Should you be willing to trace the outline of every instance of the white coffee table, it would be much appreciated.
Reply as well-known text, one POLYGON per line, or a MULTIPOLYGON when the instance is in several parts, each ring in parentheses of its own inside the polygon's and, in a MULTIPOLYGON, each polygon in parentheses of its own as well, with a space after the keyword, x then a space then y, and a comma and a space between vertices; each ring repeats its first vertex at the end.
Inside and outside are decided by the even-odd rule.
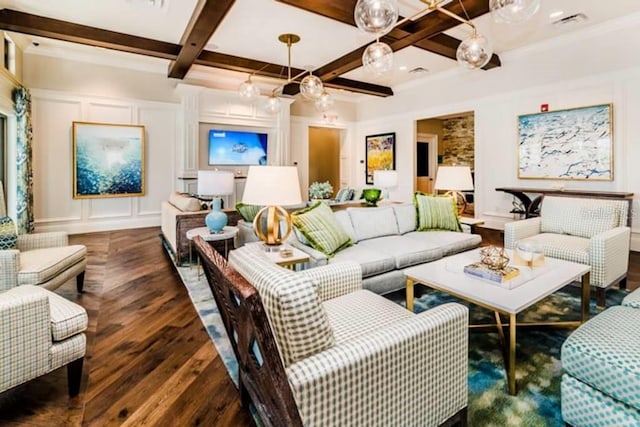
MULTIPOLYGON (((195 237, 198 236, 202 237, 206 242, 224 241, 224 257, 227 258, 229 250, 229 241, 234 241, 237 236, 239 231, 238 227, 232 226, 225 226, 220 233, 211 233, 208 227, 200 227, 188 230, 185 234, 189 242, 189 261, 191 264, 192 258, 192 242, 195 237)), ((199 258, 197 258, 198 271, 199 273, 199 258)))
POLYGON ((494 311, 498 330, 504 346, 509 393, 513 395, 516 391, 515 373, 516 319, 517 314, 570 283, 581 278, 582 287, 581 298, 581 321, 537 323, 535 325, 550 325, 564 327, 576 327, 589 318, 590 278, 590 266, 547 257, 543 266, 533 267, 517 266, 521 271, 521 275, 514 280, 518 286, 510 290, 505 285, 490 283, 484 280, 468 276, 463 271, 464 266, 480 260, 479 248, 429 263, 409 268, 404 271, 406 278, 406 294, 407 308, 413 312, 414 283, 418 283, 494 311), (509 338, 507 347, 504 335, 501 314, 508 317, 509 338))

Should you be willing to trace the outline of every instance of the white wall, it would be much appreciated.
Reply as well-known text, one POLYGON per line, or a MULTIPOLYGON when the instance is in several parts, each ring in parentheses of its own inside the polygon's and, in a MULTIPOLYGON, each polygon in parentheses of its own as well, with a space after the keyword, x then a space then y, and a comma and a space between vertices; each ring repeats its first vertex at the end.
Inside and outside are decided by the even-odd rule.
MULTIPOLYGON (((359 107, 358 140, 369 134, 395 131, 397 139, 396 155, 401 184, 392 194, 394 199, 409 200, 412 193, 415 120, 465 111, 475 111, 476 194, 475 201, 476 216, 498 223, 512 219, 508 212, 511 208, 512 197, 494 189, 501 186, 544 187, 563 185, 568 188, 635 192, 632 248, 640 250, 640 169, 636 165, 640 155, 640 148, 636 142, 640 133, 640 63, 632 52, 640 50, 640 15, 634 15, 598 26, 587 32, 549 41, 501 56, 503 67, 486 72, 458 70, 419 85, 410 85, 397 91, 394 97, 362 102, 359 107), (517 115, 537 112, 544 102, 553 110, 605 103, 614 103, 614 180, 606 182, 523 180, 517 178, 517 115)), ((364 158, 363 146, 357 153, 364 158)))

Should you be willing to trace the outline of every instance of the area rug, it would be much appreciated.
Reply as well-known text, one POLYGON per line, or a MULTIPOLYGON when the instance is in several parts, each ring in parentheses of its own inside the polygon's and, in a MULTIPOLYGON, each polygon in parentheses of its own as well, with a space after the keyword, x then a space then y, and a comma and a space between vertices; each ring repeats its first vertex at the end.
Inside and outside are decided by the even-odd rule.
MULTIPOLYGON (((560 351, 562 344, 571 331, 564 329, 535 330, 531 328, 519 328, 517 332, 517 354, 516 375, 518 390, 517 396, 510 396, 506 391, 506 377, 498 333, 469 331, 469 391, 468 422, 470 426, 501 427, 505 426, 548 427, 565 426, 561 419, 560 402, 560 383, 562 372, 560 360, 560 351)), ((223 359, 232 380, 237 384, 237 364, 214 300, 204 275, 199 276, 195 267, 176 267, 200 317, 219 354, 223 359)), ((571 285, 552 295, 518 316, 519 321, 527 322, 565 320, 575 320, 579 318, 580 300, 580 287, 571 285)), ((415 312, 420 312, 447 302, 461 302, 455 298, 439 292, 416 286, 415 312)), ((470 323, 494 323, 493 313, 470 304, 466 304, 470 310, 470 323)), ((618 305, 628 292, 612 288, 607 294, 608 305, 618 305)), ((398 292, 387 297, 404 306, 404 293, 398 292)), ((591 316, 599 312, 593 301, 591 307, 591 316)))

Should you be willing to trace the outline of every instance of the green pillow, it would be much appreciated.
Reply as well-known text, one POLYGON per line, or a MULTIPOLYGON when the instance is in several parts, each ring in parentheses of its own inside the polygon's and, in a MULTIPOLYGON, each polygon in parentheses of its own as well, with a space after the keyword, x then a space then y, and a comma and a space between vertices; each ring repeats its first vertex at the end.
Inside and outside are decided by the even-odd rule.
POLYGON ((454 198, 449 196, 439 196, 427 195, 417 191, 414 196, 414 201, 417 211, 417 231, 439 230, 462 231, 459 221, 456 202, 454 198))
POLYGON ((0 250, 12 249, 16 249, 17 235, 16 228, 11 218, 6 216, 4 217, 0 217, 0 250))
POLYGON ((329 206, 322 202, 318 202, 308 208, 295 212, 291 215, 293 223, 308 241, 313 248, 320 251, 328 256, 332 256, 337 252, 342 249, 352 245, 353 243, 350 237, 342 228, 334 216, 333 212, 329 206))
POLYGON ((255 217, 262 207, 258 205, 245 204, 238 201, 235 206, 236 211, 240 214, 245 221, 252 223, 255 217))

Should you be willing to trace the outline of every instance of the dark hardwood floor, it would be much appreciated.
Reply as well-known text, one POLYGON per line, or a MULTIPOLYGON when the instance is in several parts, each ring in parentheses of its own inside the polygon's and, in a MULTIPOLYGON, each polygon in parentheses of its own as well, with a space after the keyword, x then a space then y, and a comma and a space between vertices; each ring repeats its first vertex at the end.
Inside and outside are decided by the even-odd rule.
POLYGON ((158 237, 159 227, 71 236, 73 242, 85 244, 88 249, 88 266, 85 279, 85 292, 80 296, 76 295, 74 281, 58 289, 58 293, 85 306, 89 315, 88 341, 80 396, 72 399, 68 397, 66 386, 66 369, 60 369, 0 395, 0 425, 18 426, 101 426, 124 425, 177 426, 199 425, 210 426, 238 426, 253 425, 252 417, 240 404, 237 390, 228 375, 158 237))
MULTIPOLYGON (((77 398, 69 399, 66 388, 66 369, 60 369, 0 395, 0 426, 100 426, 123 425, 183 426, 194 425, 219 426, 239 426, 254 425, 251 416, 240 404, 238 394, 222 362, 201 323, 181 282, 160 242, 158 228, 146 228, 71 236, 73 242, 85 244, 88 249, 88 265, 85 282, 85 293, 78 297, 73 281, 58 289, 58 293, 83 305, 89 313, 88 343, 81 392, 77 398)), ((640 286, 640 253, 634 252, 630 256, 628 287, 634 289, 640 286)), ((497 236, 485 236, 486 241, 499 242, 497 236)))

